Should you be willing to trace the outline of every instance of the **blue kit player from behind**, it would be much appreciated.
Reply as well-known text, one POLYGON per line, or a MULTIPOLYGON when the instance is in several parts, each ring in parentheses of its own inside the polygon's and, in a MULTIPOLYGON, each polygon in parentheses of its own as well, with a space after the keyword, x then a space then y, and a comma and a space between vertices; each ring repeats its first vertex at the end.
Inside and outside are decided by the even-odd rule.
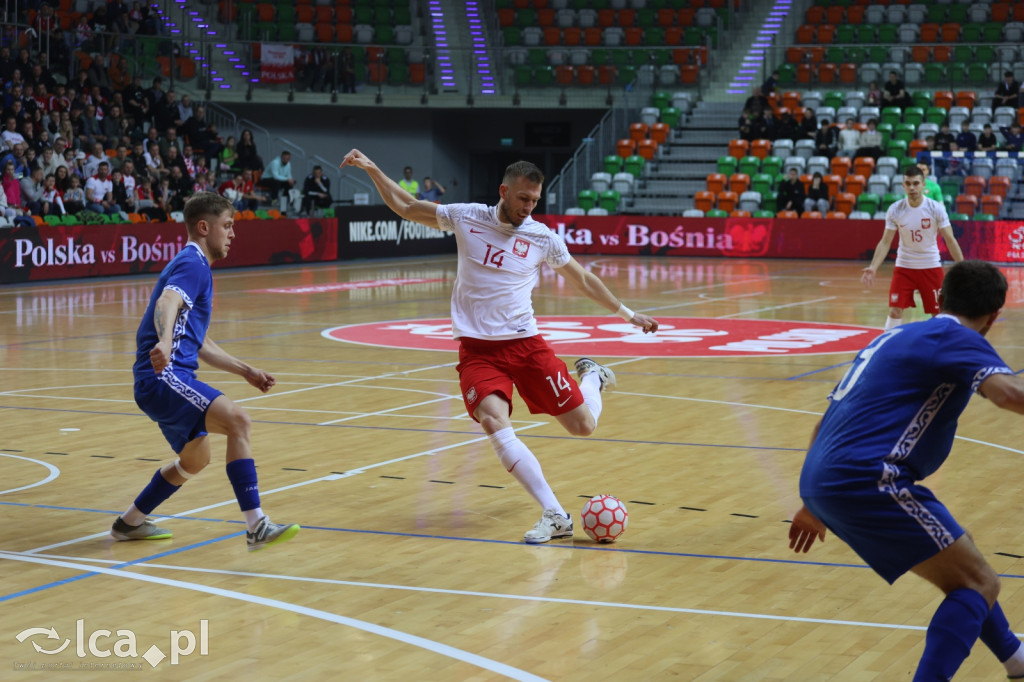
POLYGON ((171 532, 158 527, 145 517, 208 464, 211 456, 207 435, 213 433, 227 435, 226 470, 248 527, 246 538, 249 552, 293 538, 299 530, 298 524, 274 524, 261 511, 256 471, 250 447, 250 420, 247 414, 225 395, 195 378, 200 360, 213 367, 241 376, 251 385, 265 393, 276 383, 271 375, 228 354, 208 336, 213 300, 211 262, 226 258, 234 233, 234 208, 228 199, 213 193, 198 193, 189 199, 183 209, 189 241, 162 271, 137 333, 137 356, 133 371, 135 402, 159 427, 178 458, 158 470, 127 511, 113 523, 111 534, 116 540, 150 540, 171 538, 171 532))
POLYGON ((909 570, 934 584, 947 595, 930 622, 914 681, 951 680, 979 637, 1004 665, 1010 679, 1024 679, 1024 649, 1010 628, 997 599, 1000 587, 998 576, 963 529, 930 490, 916 483, 937 471, 950 453, 958 419, 975 391, 999 407, 1024 415, 1024 379, 1015 375, 984 337, 999 315, 1007 294, 1007 281, 997 267, 982 261, 961 261, 947 271, 940 294, 940 313, 931 320, 896 327, 880 335, 858 354, 848 372, 830 395, 831 403, 817 428, 800 477, 800 495, 805 505, 795 516, 789 533, 791 548, 803 553, 829 529, 850 546, 875 572, 891 583, 909 570))

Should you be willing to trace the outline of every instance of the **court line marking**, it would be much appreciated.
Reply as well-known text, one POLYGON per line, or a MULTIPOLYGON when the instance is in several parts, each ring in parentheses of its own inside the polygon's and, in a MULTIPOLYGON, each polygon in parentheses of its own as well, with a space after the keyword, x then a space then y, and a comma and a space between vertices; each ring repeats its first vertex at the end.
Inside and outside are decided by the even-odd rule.
MULTIPOLYGON (((332 474, 260 492, 260 497, 293 489, 320 482, 339 480, 361 474, 373 469, 416 458, 435 454, 448 450, 487 440, 488 436, 484 435, 479 437, 444 446, 433 448, 416 453, 374 463, 351 469, 341 474, 332 474)), ((46 550, 99 538, 109 535, 109 531, 104 531, 24 551, 25 554, 35 554, 46 550)), ((237 503, 234 498, 181 512, 167 518, 173 520, 174 517, 184 517, 201 512, 237 503)), ((542 425, 546 422, 532 422, 517 430, 524 430, 542 425)))
POLYGON ((43 461, 27 457, 0 452, 0 456, 18 459, 38 464, 48 469, 49 474, 46 478, 31 484, 12 489, 0 490, 0 495, 21 491, 43 485, 57 478, 60 474, 60 470, 55 466, 43 461))
POLYGON ((836 299, 838 297, 830 296, 829 297, 807 300, 773 306, 730 314, 717 316, 717 319, 723 319, 737 316, 769 311, 798 306, 802 306, 836 299))
POLYGON ((317 609, 241 592, 173 579, 136 573, 119 569, 85 565, 77 563, 9 553, 0 551, 0 559, 26 562, 81 571, 97 573, 213 595, 273 608, 349 627, 411 645, 502 675, 511 679, 529 682, 540 681, 544 679, 528 672, 494 660, 435 641, 364 621, 317 609))

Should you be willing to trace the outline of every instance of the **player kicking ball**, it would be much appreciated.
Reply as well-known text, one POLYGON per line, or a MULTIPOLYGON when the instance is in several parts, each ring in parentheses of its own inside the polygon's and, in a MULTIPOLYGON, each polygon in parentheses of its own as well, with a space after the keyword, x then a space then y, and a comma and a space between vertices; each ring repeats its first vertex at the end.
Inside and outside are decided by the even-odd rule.
POLYGON ((578 383, 539 332, 530 296, 545 262, 587 297, 647 333, 658 330, 658 321, 644 314, 631 311, 608 290, 601 280, 571 257, 563 238, 530 216, 540 200, 544 175, 536 165, 521 160, 506 168, 495 207, 482 204, 440 204, 416 199, 387 176, 361 151, 351 150, 340 166, 352 166, 366 171, 389 207, 401 217, 455 235, 458 253, 458 272, 453 290, 451 310, 453 334, 460 342, 458 371, 463 399, 469 416, 481 424, 501 464, 534 498, 543 510, 541 519, 524 536, 524 542, 535 544, 573 536, 573 522, 546 481, 539 460, 515 434, 510 419, 514 385, 532 413, 550 413, 573 436, 588 436, 595 430, 602 408, 601 390, 615 387, 613 371, 585 357, 575 362, 578 383))
POLYGON ((292 539, 301 528, 297 524, 274 524, 261 510, 256 470, 250 447, 250 420, 246 412, 220 392, 195 378, 199 360, 216 368, 241 376, 264 394, 276 383, 273 376, 228 354, 208 336, 213 300, 211 263, 226 257, 234 236, 234 208, 227 198, 208 192, 193 195, 183 207, 189 242, 163 269, 137 332, 137 358, 133 369, 135 402, 159 427, 178 458, 158 470, 127 511, 114 522, 110 533, 116 541, 169 539, 173 534, 146 519, 147 515, 207 466, 211 459, 208 432, 227 435, 226 470, 248 527, 246 541, 249 552, 292 539))

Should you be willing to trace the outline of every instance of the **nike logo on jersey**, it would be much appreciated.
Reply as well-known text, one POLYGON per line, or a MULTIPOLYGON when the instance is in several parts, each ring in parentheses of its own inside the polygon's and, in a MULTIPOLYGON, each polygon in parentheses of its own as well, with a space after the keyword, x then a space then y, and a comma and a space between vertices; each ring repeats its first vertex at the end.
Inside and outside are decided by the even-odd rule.
POLYGON ((558 403, 558 407, 560 407, 567 403, 571 398, 572 397, 571 395, 564 400, 558 403))
POLYGON ((472 228, 469 229, 470 233, 477 234, 484 232, 481 230, 476 230, 472 228))

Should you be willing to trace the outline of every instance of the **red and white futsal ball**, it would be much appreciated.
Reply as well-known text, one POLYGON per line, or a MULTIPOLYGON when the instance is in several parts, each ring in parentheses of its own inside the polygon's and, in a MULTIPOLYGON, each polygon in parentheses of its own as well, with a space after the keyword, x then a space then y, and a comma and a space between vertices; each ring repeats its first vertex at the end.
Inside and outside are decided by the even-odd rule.
POLYGON ((589 537, 598 542, 610 543, 616 540, 625 531, 628 521, 628 511, 622 501, 610 495, 599 495, 592 498, 585 504, 581 514, 584 530, 589 537))

